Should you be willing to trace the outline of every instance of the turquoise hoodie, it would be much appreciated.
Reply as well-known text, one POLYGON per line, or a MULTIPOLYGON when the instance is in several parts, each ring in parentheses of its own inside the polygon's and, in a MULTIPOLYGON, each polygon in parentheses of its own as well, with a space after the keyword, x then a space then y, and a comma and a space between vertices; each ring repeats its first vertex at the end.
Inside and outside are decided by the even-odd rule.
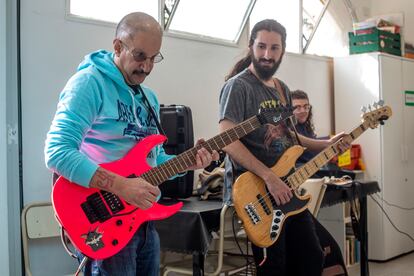
MULTIPOLYGON (((113 60, 113 54, 103 50, 88 54, 79 66, 76 74, 70 79, 61 93, 55 116, 45 142, 45 156, 46 166, 71 181, 81 185, 87 187, 99 164, 109 162, 120 159, 135 145, 146 136, 158 133, 156 124, 144 102, 141 94, 134 95, 133 91, 126 83, 122 74, 116 66, 113 60), (134 107, 136 112, 134 117, 133 111, 134 107)), ((158 165, 173 157, 166 154, 162 146, 157 146, 152 150, 147 159, 149 165, 153 167, 158 165)), ((159 104, 153 90, 141 85, 152 107, 159 117, 159 104)))

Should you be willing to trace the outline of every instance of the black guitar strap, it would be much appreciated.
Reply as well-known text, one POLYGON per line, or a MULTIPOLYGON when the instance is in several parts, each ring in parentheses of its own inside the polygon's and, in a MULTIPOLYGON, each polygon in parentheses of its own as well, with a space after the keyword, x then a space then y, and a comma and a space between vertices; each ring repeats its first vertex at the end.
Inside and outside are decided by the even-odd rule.
POLYGON ((139 85, 133 87, 134 91, 138 91, 137 90, 142 94, 144 101, 144 102, 147 106, 151 115, 153 118, 156 124, 158 130, 160 134, 166 136, 164 131, 158 119, 158 118, 149 101, 141 86, 139 85))
MULTIPOLYGON (((278 92, 281 103, 285 106, 288 107, 289 104, 286 98, 285 92, 282 87, 279 80, 277 78, 273 78, 273 80, 275 87, 276 91, 278 92)), ((287 121, 287 125, 292 129, 294 133, 294 137, 292 136, 293 139, 296 139, 295 143, 299 145, 303 146, 300 141, 297 131, 295 127, 296 122, 296 118, 293 122, 294 115, 292 119, 292 117, 289 117, 287 121)))

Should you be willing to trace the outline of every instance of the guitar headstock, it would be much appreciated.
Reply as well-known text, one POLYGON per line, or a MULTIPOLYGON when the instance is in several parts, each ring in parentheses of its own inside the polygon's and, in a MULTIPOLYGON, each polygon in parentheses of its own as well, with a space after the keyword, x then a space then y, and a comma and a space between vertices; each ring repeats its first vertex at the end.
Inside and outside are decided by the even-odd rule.
POLYGON ((361 116, 362 116, 362 121, 368 123, 369 127, 373 129, 377 127, 379 123, 380 124, 383 125, 385 120, 386 120, 392 115, 392 111, 390 107, 388 106, 383 106, 384 102, 382 100, 377 103, 374 103, 372 106, 368 105, 368 108, 364 107, 361 109, 363 113, 361 116))
POLYGON ((278 106, 280 107, 270 108, 261 108, 259 111, 258 118, 261 124, 272 124, 276 125, 290 117, 293 116, 293 108, 290 106, 278 106))

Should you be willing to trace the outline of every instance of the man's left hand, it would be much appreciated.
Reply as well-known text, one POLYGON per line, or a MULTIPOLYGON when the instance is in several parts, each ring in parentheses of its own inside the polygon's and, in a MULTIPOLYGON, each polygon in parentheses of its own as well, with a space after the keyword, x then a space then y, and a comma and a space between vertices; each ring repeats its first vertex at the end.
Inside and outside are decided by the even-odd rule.
MULTIPOLYGON (((217 151, 215 150, 211 153, 206 149, 203 147, 197 151, 196 158, 196 163, 192 166, 187 169, 188 170, 202 169, 210 165, 212 161, 216 161, 219 159, 219 155, 217 151)), ((203 139, 199 139, 196 144, 197 145, 201 144, 202 143, 206 141, 203 139)))
POLYGON ((351 139, 350 135, 343 132, 342 132, 338 134, 337 134, 330 139, 329 138, 329 143, 332 144, 337 143, 335 142, 339 141, 337 145, 337 149, 339 149, 340 153, 341 154, 351 147, 352 137, 351 139))

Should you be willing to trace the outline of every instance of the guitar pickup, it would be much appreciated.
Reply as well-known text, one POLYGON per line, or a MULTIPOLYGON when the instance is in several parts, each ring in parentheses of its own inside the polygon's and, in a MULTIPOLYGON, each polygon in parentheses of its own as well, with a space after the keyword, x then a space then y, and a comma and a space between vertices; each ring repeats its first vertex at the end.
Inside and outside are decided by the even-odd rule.
POLYGON ((103 201, 102 198, 98 192, 96 192, 87 197, 87 200, 81 204, 81 207, 88 219, 91 224, 98 221, 102 223, 103 222, 111 218, 111 215, 103 201))
POLYGON ((256 209, 252 203, 245 205, 245 209, 247 213, 253 224, 257 224, 261 219, 260 215, 258 214, 256 209))
POLYGON ((262 195, 258 193, 257 198, 266 214, 266 215, 270 215, 271 213, 271 211, 262 195))
POLYGON ((112 193, 105 191, 101 191, 101 193, 105 201, 109 207, 112 213, 112 214, 116 214, 124 209, 125 209, 125 207, 119 197, 112 193))

